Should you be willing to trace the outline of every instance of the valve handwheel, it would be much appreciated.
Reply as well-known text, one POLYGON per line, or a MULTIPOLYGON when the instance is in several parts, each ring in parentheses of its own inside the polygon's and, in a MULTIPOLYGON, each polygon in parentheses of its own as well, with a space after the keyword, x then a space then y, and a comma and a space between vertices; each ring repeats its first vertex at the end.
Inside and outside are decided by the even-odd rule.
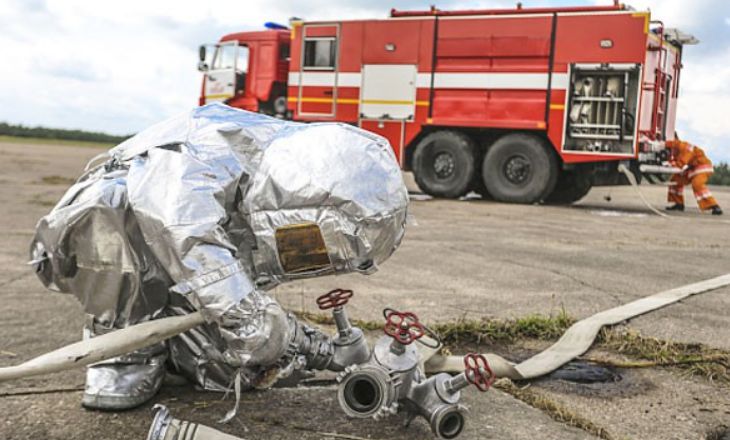
POLYGON ((339 288, 331 291, 318 297, 316 302, 320 310, 325 310, 345 305, 353 295, 353 290, 339 289, 339 288))
POLYGON ((425 328, 419 321, 418 317, 414 314, 410 312, 400 312, 390 309, 386 315, 386 322, 384 328, 384 333, 393 338, 402 345, 408 345, 421 338, 425 333, 425 328))
POLYGON ((464 362, 466 377, 470 384, 474 384, 480 391, 485 392, 490 388, 496 379, 495 375, 491 369, 485 356, 481 354, 469 353, 464 358, 464 362))

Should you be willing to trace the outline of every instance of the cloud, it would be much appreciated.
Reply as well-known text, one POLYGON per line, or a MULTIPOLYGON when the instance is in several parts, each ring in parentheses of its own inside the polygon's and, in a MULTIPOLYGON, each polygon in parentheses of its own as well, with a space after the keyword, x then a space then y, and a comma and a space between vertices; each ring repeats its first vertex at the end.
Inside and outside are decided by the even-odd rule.
MULTIPOLYGON (((730 35, 727 28, 730 23, 730 2, 714 0, 696 0, 690 3, 683 0, 630 0, 629 4, 640 10, 651 10, 653 19, 661 19, 667 27, 676 27, 695 36, 702 42, 698 45, 685 47, 683 53, 683 68, 680 78, 680 93, 677 117, 677 130, 684 139, 702 145, 714 161, 730 162, 730 126, 727 115, 730 108, 730 35)), ((610 0, 598 0, 596 4, 610 4, 610 0)))
POLYGON ((102 81, 108 78, 108 73, 104 70, 102 70, 85 60, 73 60, 69 59, 57 60, 51 60, 35 58, 33 64, 38 66, 38 72, 53 78, 68 79, 84 82, 102 81))
MULTIPOLYGON (((430 2, 418 0, 312 0, 305 2, 290 0, 249 0, 235 3, 225 0, 199 2, 175 0, 130 0, 99 3, 91 0, 0 0, 0 44, 5 62, 0 63, 0 103, 0 120, 30 124, 87 129, 122 134, 136 131, 197 104, 201 76, 196 69, 198 44, 215 42, 226 33, 261 28, 265 21, 285 23, 294 15, 310 20, 384 18, 393 6, 399 9, 427 9, 430 2)), ((688 139, 705 145, 714 159, 730 161, 730 134, 725 116, 730 105, 730 75, 727 61, 730 57, 730 2, 714 0, 627 0, 637 9, 651 9, 653 17, 661 18, 669 27, 678 27, 697 36, 703 44, 686 48, 677 129, 688 139)), ((441 9, 458 9, 514 7, 515 0, 440 0, 435 2, 441 9)), ((612 0, 523 0, 525 6, 596 4, 612 4, 612 0)))
POLYGON ((723 51, 700 57, 687 57, 684 62, 684 68, 681 78, 681 88, 679 100, 680 106, 678 113, 678 124, 680 132, 687 131, 688 135, 682 135, 689 140, 703 145, 710 156, 717 160, 730 161, 730 126, 727 115, 730 108, 730 62, 730 46, 723 51))

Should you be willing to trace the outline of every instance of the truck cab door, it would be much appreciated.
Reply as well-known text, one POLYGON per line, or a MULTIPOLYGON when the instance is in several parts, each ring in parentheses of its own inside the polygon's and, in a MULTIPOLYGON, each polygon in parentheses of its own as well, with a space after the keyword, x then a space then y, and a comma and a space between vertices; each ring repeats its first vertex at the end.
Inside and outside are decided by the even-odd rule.
POLYGON ((245 86, 245 78, 248 67, 248 48, 245 46, 239 46, 237 42, 233 41, 218 44, 214 53, 210 68, 205 74, 205 80, 204 95, 205 103, 218 102, 224 102, 239 93, 243 93, 245 86))

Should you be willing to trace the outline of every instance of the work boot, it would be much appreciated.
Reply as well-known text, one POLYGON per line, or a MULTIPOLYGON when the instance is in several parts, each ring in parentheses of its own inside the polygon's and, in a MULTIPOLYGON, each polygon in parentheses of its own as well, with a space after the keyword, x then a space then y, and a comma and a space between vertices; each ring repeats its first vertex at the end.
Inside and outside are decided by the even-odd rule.
POLYGON ((712 207, 711 212, 712 215, 722 215, 723 213, 722 209, 717 205, 716 205, 712 207))
POLYGON ((88 409, 94 409, 112 411, 131 409, 141 405, 153 398, 159 390, 165 377, 167 350, 155 354, 145 353, 146 349, 132 354, 91 365, 87 368, 86 385, 82 400, 82 406, 88 409))
POLYGON ((684 206, 683 204, 675 204, 665 208, 666 211, 676 211, 683 212, 685 207, 684 206))

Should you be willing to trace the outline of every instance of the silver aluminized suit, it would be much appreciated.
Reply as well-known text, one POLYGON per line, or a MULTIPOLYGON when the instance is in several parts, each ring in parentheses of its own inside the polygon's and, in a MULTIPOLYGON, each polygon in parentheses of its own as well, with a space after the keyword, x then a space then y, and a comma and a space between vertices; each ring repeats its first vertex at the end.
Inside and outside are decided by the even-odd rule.
MULTIPOLYGON (((278 284, 300 278, 352 272, 370 273, 398 247, 404 233, 408 195, 392 150, 385 139, 352 126, 332 123, 306 124, 284 121, 218 104, 204 106, 151 127, 110 150, 108 161, 88 171, 70 188, 50 213, 40 220, 30 253, 39 277, 49 289, 76 295, 87 314, 86 333, 91 336, 159 317, 202 310, 208 323, 166 343, 88 368, 86 403, 93 407, 95 396, 130 398, 158 388, 167 355, 177 370, 207 389, 225 390, 238 370, 249 387, 275 369, 326 367, 329 348, 326 337, 296 321, 265 292, 278 284), (300 256, 298 245, 316 249, 300 256)), ((98 406, 114 407, 116 403, 100 402, 98 406)), ((128 400, 118 406, 130 406, 128 400)))

